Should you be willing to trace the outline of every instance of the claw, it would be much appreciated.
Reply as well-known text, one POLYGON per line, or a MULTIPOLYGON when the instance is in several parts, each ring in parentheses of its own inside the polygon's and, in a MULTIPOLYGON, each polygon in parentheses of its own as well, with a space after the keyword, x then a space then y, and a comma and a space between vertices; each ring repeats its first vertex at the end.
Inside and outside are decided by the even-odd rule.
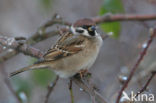
POLYGON ((89 78, 91 76, 91 72, 90 74, 87 69, 83 70, 80 70, 79 73, 80 78, 83 79, 84 77, 89 78))

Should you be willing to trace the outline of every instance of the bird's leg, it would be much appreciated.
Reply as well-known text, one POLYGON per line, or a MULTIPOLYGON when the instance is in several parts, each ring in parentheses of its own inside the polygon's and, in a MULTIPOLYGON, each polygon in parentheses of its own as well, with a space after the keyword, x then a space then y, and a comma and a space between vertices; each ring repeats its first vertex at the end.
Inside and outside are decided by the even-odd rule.
POLYGON ((70 79, 69 86, 70 95, 71 99, 71 103, 74 103, 74 99, 72 87, 72 79, 70 79))
POLYGON ((87 69, 83 69, 85 70, 80 70, 79 75, 79 76, 83 82, 87 82, 88 85, 95 90, 99 91, 97 90, 99 90, 95 85, 90 82, 91 73, 87 71, 89 70, 87 69))
POLYGON ((91 72, 90 74, 87 69, 84 69, 79 71, 79 75, 81 79, 85 78, 89 78, 91 76, 91 72))
POLYGON ((74 77, 75 78, 82 81, 83 83, 87 85, 88 86, 90 79, 91 75, 92 74, 88 72, 88 69, 83 69, 79 71, 74 77), (86 84, 86 83, 87 83, 88 84, 86 84))

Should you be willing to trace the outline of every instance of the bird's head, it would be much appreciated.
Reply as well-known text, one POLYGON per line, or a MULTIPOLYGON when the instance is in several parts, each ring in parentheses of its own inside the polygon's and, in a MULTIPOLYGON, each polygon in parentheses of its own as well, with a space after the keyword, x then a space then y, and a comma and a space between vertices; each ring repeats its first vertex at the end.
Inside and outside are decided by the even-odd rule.
POLYGON ((81 19, 76 21, 71 27, 71 30, 73 34, 78 34, 90 37, 94 37, 98 35, 98 33, 96 31, 96 25, 94 21, 90 19, 86 18, 85 19, 81 19))

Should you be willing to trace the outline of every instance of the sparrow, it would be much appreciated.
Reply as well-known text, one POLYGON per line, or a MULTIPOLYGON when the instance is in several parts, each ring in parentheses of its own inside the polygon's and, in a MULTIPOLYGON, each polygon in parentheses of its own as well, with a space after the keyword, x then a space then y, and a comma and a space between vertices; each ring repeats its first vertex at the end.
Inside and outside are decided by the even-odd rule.
POLYGON ((47 67, 54 71, 59 77, 64 78, 69 78, 73 76, 82 70, 87 70, 92 66, 96 59, 99 53, 103 41, 100 35, 100 34, 97 33, 96 29, 96 25, 94 21, 90 19, 86 18, 78 20, 70 27, 70 31, 67 32, 63 35, 58 40, 55 45, 50 48, 44 55, 42 60, 32 65, 21 69, 11 73, 10 76, 13 76, 20 73, 28 70, 39 69, 47 67))

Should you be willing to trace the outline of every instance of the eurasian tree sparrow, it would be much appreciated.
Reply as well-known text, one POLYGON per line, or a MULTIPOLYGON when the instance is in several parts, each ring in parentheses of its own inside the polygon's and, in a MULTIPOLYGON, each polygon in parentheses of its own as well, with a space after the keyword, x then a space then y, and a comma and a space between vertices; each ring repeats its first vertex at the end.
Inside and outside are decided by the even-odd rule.
POLYGON ((58 76, 63 78, 67 78, 71 77, 77 73, 82 70, 87 70, 92 66, 96 59, 98 55, 100 49, 102 45, 102 40, 101 36, 97 33, 95 23, 90 19, 84 18, 86 19, 81 19, 75 22, 71 27, 71 31, 66 33, 57 41, 55 45, 48 50, 43 57, 44 59, 41 61, 37 63, 27 67, 23 68, 12 73, 11 72, 11 76, 13 76, 17 74, 28 70, 42 68, 48 67, 55 72, 58 76))

